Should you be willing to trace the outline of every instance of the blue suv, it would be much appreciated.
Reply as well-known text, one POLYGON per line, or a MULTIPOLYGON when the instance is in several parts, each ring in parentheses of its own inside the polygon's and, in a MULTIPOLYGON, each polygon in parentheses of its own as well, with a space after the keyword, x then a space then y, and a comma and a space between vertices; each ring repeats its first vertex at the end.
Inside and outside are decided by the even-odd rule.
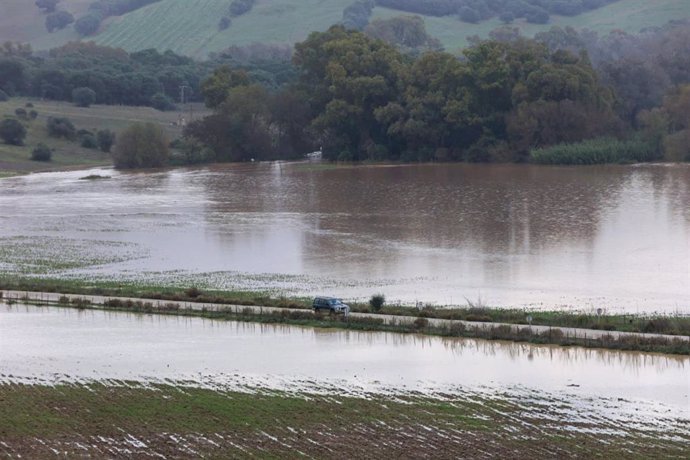
POLYGON ((350 311, 350 307, 346 304, 343 303, 341 299, 334 298, 330 297, 316 297, 313 302, 312 306, 315 313, 322 311, 327 310, 331 313, 342 313, 347 316, 350 311))

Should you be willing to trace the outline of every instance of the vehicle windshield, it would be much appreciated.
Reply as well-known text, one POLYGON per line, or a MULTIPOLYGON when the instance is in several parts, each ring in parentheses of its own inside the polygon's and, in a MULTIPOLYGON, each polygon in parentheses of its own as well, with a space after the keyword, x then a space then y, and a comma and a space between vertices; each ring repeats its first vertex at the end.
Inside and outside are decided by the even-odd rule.
POLYGON ((342 304, 340 303, 342 303, 340 299, 332 299, 328 302, 332 305, 342 304))

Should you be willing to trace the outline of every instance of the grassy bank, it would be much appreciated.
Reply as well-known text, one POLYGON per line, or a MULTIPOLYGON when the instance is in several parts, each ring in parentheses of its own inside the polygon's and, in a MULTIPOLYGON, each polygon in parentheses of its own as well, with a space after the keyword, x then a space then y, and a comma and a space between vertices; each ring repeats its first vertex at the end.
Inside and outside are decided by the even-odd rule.
MULTIPOLYGON (((532 325, 556 327, 566 327, 623 332, 650 333, 690 336, 690 316, 666 316, 662 315, 646 316, 627 314, 598 314, 594 311, 588 312, 547 311, 506 308, 491 308, 482 306, 468 307, 426 307, 420 310, 414 307, 385 305, 381 310, 375 313, 367 303, 350 303, 353 312, 372 313, 400 316, 408 316, 477 322, 505 323, 519 325, 528 325, 530 317, 532 325)), ((288 308, 311 310, 311 299, 301 298, 272 297, 266 293, 245 291, 230 291, 200 290, 192 287, 185 289, 171 287, 149 286, 131 283, 84 282, 80 281, 9 276, 0 277, 0 289, 9 290, 47 292, 56 292, 68 294, 130 297, 177 302, 192 302, 288 308)))
POLYGON ((366 399, 352 397, 286 394, 266 391, 250 394, 165 385, 139 385, 131 382, 118 386, 101 384, 45 386, 0 384, 0 456, 42 458, 59 453, 68 456, 122 457, 161 456, 176 458, 205 456, 231 458, 257 456, 261 458, 292 458, 310 456, 321 458, 362 458, 403 457, 407 458, 566 457, 590 457, 592 452, 603 458, 681 457, 689 437, 678 421, 666 425, 663 437, 652 423, 622 423, 608 416, 589 417, 584 421, 576 415, 581 410, 574 404, 544 396, 518 397, 475 394, 437 399, 410 396, 391 399, 373 396, 366 399))
MULTIPOLYGON (((113 164, 110 155, 93 149, 87 149, 80 146, 78 141, 71 141, 49 137, 46 125, 49 117, 68 117, 78 130, 84 129, 94 132, 107 129, 117 133, 134 122, 152 122, 161 125, 171 140, 181 134, 179 128, 171 124, 178 121, 179 112, 161 112, 149 107, 135 107, 95 105, 88 108, 77 107, 67 102, 43 101, 24 98, 12 98, 0 104, 0 119, 7 117, 14 117, 16 109, 34 110, 39 114, 35 120, 20 120, 27 130, 27 136, 23 146, 12 146, 0 142, 0 177, 23 173, 92 167, 113 164), (41 142, 54 149, 51 162, 30 161, 32 149, 41 142), (33 107, 25 107, 29 103, 33 107)), ((204 108, 195 106, 195 112, 199 117, 208 112, 204 108)))

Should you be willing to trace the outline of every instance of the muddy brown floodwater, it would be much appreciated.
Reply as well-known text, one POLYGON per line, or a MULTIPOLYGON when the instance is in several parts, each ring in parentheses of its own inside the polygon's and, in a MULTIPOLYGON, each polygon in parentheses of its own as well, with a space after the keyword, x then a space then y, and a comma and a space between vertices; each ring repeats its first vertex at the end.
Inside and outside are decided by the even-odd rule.
POLYGON ((690 165, 551 167, 523 165, 429 165, 377 167, 332 167, 327 165, 270 163, 219 166, 148 173, 121 173, 106 171, 51 173, 0 180, 0 270, 102 279, 118 279, 235 289, 264 290, 291 295, 329 294, 347 298, 364 298, 381 291, 392 301, 464 304, 467 299, 497 306, 604 308, 610 311, 690 313, 690 165), (94 172, 112 176, 110 180, 82 181, 81 177, 94 172), (44 262, 36 264, 36 253, 44 255, 44 262))

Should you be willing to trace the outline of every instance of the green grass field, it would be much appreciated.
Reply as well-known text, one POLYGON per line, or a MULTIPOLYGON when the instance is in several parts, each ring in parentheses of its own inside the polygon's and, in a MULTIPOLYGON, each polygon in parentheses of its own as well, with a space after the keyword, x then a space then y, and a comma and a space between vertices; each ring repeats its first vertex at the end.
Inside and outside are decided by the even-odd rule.
MULTIPOLYGON (((201 58, 232 45, 241 45, 257 42, 290 44, 303 40, 313 30, 323 30, 342 19, 342 10, 354 0, 259 0, 253 10, 245 15, 232 20, 232 25, 225 31, 218 31, 218 22, 228 9, 229 0, 164 0, 120 17, 111 18, 105 21, 99 33, 92 39, 100 44, 123 48, 129 51, 151 48, 162 50, 171 49, 179 53, 201 58)), ((617 2, 575 17, 552 16, 550 24, 536 25, 518 21, 514 24, 528 37, 555 25, 588 28, 603 33, 618 29, 634 33, 646 27, 663 25, 670 20, 690 17, 690 6, 688 0, 621 0, 617 2)), ((9 14, 0 15, 0 40, 28 41, 37 49, 48 49, 79 38, 71 27, 52 34, 47 33, 44 26, 45 16, 30 2, 14 1, 9 7, 9 14)), ((448 51, 454 51, 467 45, 467 37, 474 35, 486 37, 490 31, 502 24, 496 19, 476 24, 468 24, 450 17, 424 17, 429 32, 440 39, 448 51)), ((87 8, 91 0, 63 0, 62 7, 79 17, 87 8)), ((406 13, 383 8, 375 8, 373 18, 385 18, 406 13)))
MULTIPOLYGON (((631 33, 637 33, 643 28, 663 25, 672 20, 690 17, 690 0, 621 0, 620 1, 575 17, 553 16, 548 24, 541 25, 528 23, 524 21, 516 21, 512 26, 519 28, 524 36, 532 37, 537 33, 547 30, 554 26, 566 27, 570 26, 577 29, 588 28, 603 34, 618 29, 631 33)), ((467 37, 476 35, 483 38, 487 37, 491 31, 503 25, 497 18, 477 24, 470 24, 462 22, 453 17, 426 17, 425 22, 429 33, 440 39, 446 49, 451 52, 468 45, 467 37)), ((375 8, 374 13, 374 18, 387 18, 399 15, 399 11, 382 8, 375 8)))
POLYGON ((66 457, 161 458, 435 458, 441 459, 462 458, 681 458, 689 440, 682 420, 661 419, 660 425, 632 415, 621 420, 602 414, 589 414, 584 410, 598 403, 614 407, 622 404, 605 400, 586 403, 586 408, 578 407, 578 403, 537 394, 528 397, 474 393, 439 398, 416 396, 389 398, 371 395, 365 398, 340 396, 336 390, 324 395, 286 393, 274 391, 244 392, 215 391, 184 386, 123 382, 119 385, 98 382, 85 385, 44 386, 15 384, 0 384, 0 456, 11 458, 53 458, 57 452, 66 457))
POLYGON ((256 42, 281 43, 293 43, 305 39, 311 31, 324 29, 341 19, 343 10, 352 0, 260 0, 250 13, 232 19, 232 24, 226 31, 218 31, 218 21, 227 12, 228 0, 165 0, 112 21, 96 39, 99 44, 122 47, 129 50, 146 48, 171 49, 176 52, 197 57, 202 57, 213 51, 219 51, 233 44, 240 45, 256 42))
MULTIPOLYGON (((67 102, 42 101, 19 98, 14 98, 0 104, 0 118, 14 115, 15 109, 25 106, 26 102, 31 102, 38 113, 38 119, 31 121, 22 121, 28 132, 24 146, 13 146, 0 143, 0 177, 11 175, 20 172, 31 172, 111 164, 110 155, 94 150, 81 148, 78 143, 49 137, 46 128, 46 122, 49 117, 67 117, 72 121, 77 129, 86 129, 94 132, 98 130, 109 129, 117 133, 133 122, 152 122, 160 124, 171 139, 180 135, 180 128, 170 125, 178 120, 179 112, 161 112, 148 107, 104 106, 95 105, 89 108, 78 108, 67 102), (50 163, 30 161, 31 150, 39 143, 43 143, 56 150, 50 163)), ((207 112, 202 106, 196 106, 195 111, 200 116, 207 112)))

